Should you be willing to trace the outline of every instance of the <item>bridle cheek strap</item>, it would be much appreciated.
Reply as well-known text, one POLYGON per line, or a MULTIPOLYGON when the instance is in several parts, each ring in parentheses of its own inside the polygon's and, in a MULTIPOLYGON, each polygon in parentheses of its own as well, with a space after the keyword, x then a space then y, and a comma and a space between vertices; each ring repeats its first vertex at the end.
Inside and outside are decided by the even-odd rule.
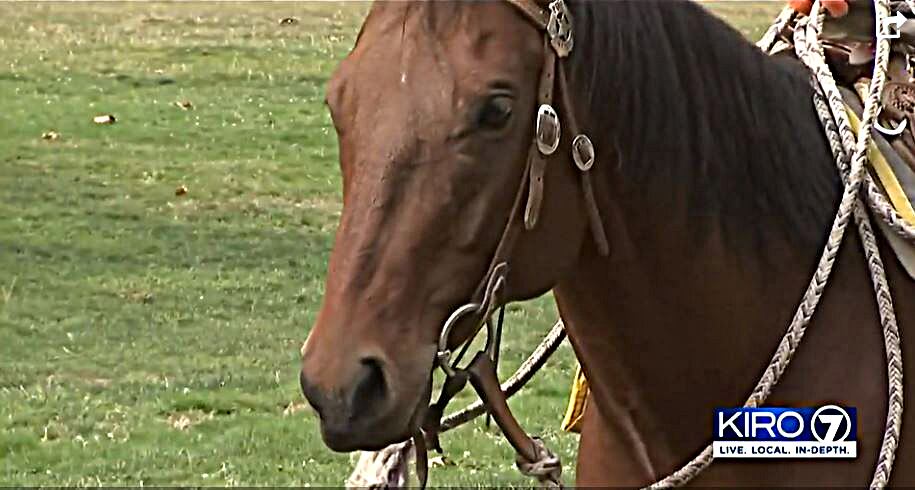
POLYGON ((556 55, 546 39, 544 47, 545 57, 538 88, 538 112, 535 127, 535 135, 529 151, 529 163, 528 198, 524 216, 524 223, 527 230, 533 229, 537 223, 542 202, 544 189, 544 180, 547 158, 556 151, 561 134, 561 129, 558 116, 552 108, 555 79, 556 55))

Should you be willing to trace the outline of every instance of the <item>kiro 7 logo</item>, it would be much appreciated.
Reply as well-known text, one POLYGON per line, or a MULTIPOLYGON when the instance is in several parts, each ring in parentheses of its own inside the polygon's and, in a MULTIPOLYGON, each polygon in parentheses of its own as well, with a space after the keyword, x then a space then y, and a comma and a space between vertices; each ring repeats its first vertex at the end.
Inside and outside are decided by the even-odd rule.
POLYGON ((852 425, 851 417, 846 409, 833 405, 828 405, 819 408, 813 413, 812 420, 811 432, 816 439, 821 442, 836 442, 845 441, 849 436, 851 431, 852 425))
POLYGON ((714 458, 853 458, 857 456, 856 409, 834 405, 827 405, 819 407, 792 408, 782 407, 739 408, 720 408, 715 410, 713 451, 714 458))

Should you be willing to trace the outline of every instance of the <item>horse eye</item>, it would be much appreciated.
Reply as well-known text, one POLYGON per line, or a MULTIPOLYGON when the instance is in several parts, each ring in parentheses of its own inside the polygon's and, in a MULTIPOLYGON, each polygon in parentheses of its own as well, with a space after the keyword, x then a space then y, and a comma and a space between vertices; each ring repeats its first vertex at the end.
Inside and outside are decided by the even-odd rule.
POLYGON ((513 101, 511 97, 502 95, 498 95, 488 99, 479 112, 477 119, 477 123, 480 128, 488 130, 497 130, 502 129, 507 126, 511 119, 513 101))

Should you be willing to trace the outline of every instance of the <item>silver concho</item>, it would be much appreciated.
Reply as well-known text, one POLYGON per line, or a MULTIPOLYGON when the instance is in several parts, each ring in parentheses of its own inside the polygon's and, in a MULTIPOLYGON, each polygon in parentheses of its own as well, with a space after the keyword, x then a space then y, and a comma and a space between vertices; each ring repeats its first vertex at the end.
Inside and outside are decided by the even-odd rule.
POLYGON ((581 171, 585 172, 591 169, 595 161, 595 151, 592 143, 588 136, 580 134, 573 140, 572 147, 572 151, 573 159, 576 165, 581 171))
POLYGON ((548 104, 542 104, 538 110, 535 128, 535 139, 538 149, 543 156, 548 156, 554 153, 558 147, 560 142, 561 130, 559 117, 553 107, 548 104))
POLYGON ((550 16, 547 26, 547 34, 549 35, 551 44, 557 55, 561 58, 567 57, 573 49, 574 43, 572 21, 571 14, 564 0, 554 0, 549 4, 550 16))

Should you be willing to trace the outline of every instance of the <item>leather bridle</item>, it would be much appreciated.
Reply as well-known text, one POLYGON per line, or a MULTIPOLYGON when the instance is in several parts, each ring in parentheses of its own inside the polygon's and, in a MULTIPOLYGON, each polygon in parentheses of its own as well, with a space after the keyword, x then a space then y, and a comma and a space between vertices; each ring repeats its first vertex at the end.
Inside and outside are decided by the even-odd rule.
MULTIPOLYGON (((569 97, 569 88, 562 60, 570 56, 574 43, 572 19, 565 0, 552 0, 545 10, 534 0, 506 0, 544 33, 544 61, 538 86, 538 108, 535 121, 534 137, 529 149, 525 170, 506 224, 487 271, 474 293, 472 301, 456 309, 444 323, 434 364, 443 370, 446 377, 440 396, 429 408, 421 427, 413 437, 416 452, 417 472, 421 485, 425 488, 428 462, 426 444, 441 452, 438 435, 444 410, 449 401, 470 382, 507 439, 516 450, 518 467, 550 486, 560 486, 561 463, 538 439, 528 436, 511 413, 499 384, 494 359, 496 355, 495 332, 490 318, 497 306, 501 306, 508 276, 510 254, 521 229, 519 218, 524 203, 523 226, 525 230, 532 230, 537 224, 544 193, 544 177, 548 161, 559 147, 562 131, 559 115, 553 106, 555 89, 558 83, 561 106, 565 113, 566 124, 572 136, 572 159, 580 171, 582 191, 591 231, 600 254, 608 255, 609 248, 603 224, 594 195, 590 172, 595 161, 594 147, 589 137, 580 132, 569 97), (465 369, 456 366, 484 325, 488 328, 485 347, 477 353, 465 369), (454 327, 463 321, 469 322, 468 337, 454 342, 454 327), (451 345, 464 347, 454 359, 451 345)), ((500 313, 498 331, 503 317, 500 313)))

